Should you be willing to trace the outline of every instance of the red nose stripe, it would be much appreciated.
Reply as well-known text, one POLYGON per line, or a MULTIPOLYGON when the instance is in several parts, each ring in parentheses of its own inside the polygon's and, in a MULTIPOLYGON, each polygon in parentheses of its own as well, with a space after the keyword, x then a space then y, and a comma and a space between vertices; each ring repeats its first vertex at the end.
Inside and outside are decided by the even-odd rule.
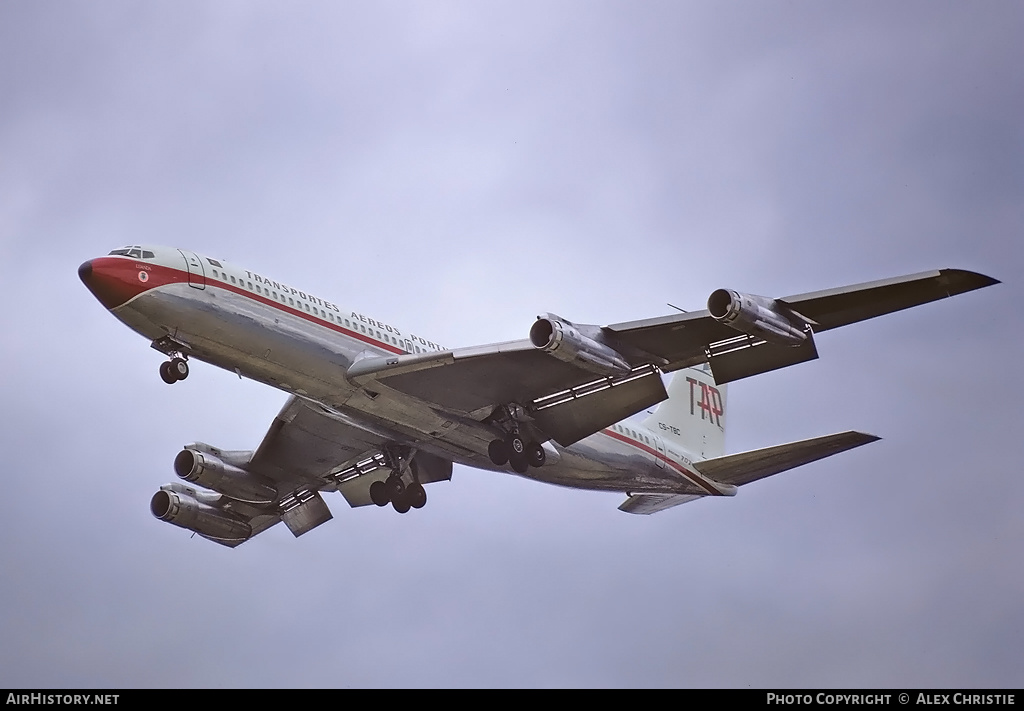
POLYGON ((85 263, 79 268, 79 276, 89 289, 106 308, 112 309, 122 305, 143 292, 166 284, 178 282, 187 282, 187 274, 180 271, 121 257, 101 257, 85 263))

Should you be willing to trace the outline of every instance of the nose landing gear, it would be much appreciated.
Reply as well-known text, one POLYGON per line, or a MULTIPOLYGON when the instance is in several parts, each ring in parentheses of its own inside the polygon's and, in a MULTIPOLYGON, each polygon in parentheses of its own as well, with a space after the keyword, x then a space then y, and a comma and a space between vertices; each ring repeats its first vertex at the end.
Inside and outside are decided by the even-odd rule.
POLYGON ((189 371, 189 367, 187 362, 184 358, 176 356, 170 360, 164 362, 160 365, 159 372, 161 377, 166 384, 173 384, 188 377, 189 371))
POLYGON ((173 384, 188 377, 189 373, 189 367, 186 354, 190 349, 186 344, 167 335, 152 341, 151 347, 168 356, 169 360, 161 364, 159 368, 160 377, 166 384, 173 384))

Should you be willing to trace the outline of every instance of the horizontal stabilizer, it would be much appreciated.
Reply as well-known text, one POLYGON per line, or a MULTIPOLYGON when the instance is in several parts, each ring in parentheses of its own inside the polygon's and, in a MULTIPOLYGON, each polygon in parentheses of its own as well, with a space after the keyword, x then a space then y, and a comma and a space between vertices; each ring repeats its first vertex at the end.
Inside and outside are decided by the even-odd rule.
POLYGON ((692 465, 703 475, 717 482, 739 486, 870 443, 881 438, 873 435, 852 431, 839 433, 697 462, 692 465))
POLYGON ((704 497, 697 495, 671 494, 639 494, 630 496, 627 500, 620 505, 619 510, 634 514, 647 515, 659 512, 672 507, 704 497))

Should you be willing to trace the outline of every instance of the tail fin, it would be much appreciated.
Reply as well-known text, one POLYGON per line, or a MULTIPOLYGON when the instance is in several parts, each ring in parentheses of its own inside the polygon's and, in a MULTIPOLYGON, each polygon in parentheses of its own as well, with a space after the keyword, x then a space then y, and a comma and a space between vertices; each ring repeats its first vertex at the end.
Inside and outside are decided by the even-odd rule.
POLYGON ((684 369, 675 373, 667 389, 669 399, 661 403, 656 411, 642 423, 646 428, 679 445, 695 457, 704 458, 721 457, 724 453, 726 387, 716 385, 709 367, 706 365, 684 369))

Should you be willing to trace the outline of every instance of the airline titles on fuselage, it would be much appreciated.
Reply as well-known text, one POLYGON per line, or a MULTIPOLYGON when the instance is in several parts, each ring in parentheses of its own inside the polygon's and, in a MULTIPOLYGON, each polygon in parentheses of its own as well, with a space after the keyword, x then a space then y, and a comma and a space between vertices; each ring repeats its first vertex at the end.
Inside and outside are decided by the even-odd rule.
MULTIPOLYGON (((425 348, 438 351, 448 350, 445 347, 413 334, 404 335, 399 329, 386 323, 353 311, 349 317, 353 322, 357 321, 390 334, 399 339, 407 339, 425 348)), ((296 289, 264 277, 256 273, 244 270, 248 277, 256 283, 288 293, 295 297, 317 304, 324 309, 330 309, 338 313, 343 313, 337 305, 296 289)))

